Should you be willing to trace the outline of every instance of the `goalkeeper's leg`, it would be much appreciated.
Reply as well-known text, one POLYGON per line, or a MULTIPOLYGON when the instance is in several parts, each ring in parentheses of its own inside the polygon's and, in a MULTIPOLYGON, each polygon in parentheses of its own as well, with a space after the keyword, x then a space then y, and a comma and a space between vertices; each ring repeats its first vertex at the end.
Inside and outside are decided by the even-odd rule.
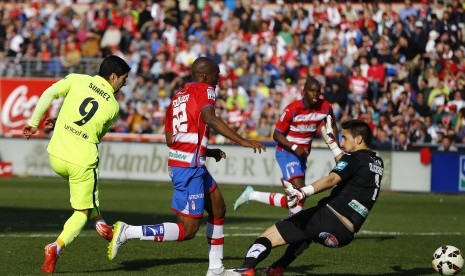
POLYGON ((268 269, 269 270, 280 270, 284 271, 284 269, 288 267, 299 255, 308 248, 311 242, 312 241, 303 241, 305 242, 291 244, 288 246, 285 252, 282 257, 273 263, 268 269))

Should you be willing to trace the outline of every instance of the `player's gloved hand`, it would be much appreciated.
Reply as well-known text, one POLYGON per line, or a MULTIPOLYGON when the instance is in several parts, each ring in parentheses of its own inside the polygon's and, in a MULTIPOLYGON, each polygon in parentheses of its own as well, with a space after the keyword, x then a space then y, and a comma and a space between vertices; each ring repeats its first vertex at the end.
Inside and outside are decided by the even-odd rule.
POLYGON ((298 203, 307 197, 307 196, 303 189, 302 188, 298 188, 294 186, 289 182, 282 179, 282 183, 285 189, 285 191, 287 198, 287 203, 289 208, 293 208, 293 207, 297 206, 298 203))
POLYGON ((331 144, 336 143, 336 139, 333 132, 333 129, 331 121, 331 115, 328 115, 326 118, 326 125, 324 126, 322 126, 321 131, 322 136, 326 143, 326 144, 330 145, 331 144))
POLYGON ((331 115, 326 116, 326 125, 321 127, 321 133, 323 138, 335 157, 344 152, 340 149, 340 148, 334 135, 331 119, 331 115))

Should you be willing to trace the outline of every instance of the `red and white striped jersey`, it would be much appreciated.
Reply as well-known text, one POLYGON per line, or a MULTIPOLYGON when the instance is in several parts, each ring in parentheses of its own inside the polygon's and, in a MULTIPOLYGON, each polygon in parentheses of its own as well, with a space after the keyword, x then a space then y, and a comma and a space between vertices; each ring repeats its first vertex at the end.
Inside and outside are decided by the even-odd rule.
POLYGON ((173 96, 171 102, 166 111, 166 118, 165 131, 172 134, 172 143, 169 149, 168 165, 178 167, 201 167, 205 166, 207 144, 210 132, 208 126, 203 119, 201 115, 201 110, 206 107, 210 107, 214 108, 216 97, 214 87, 206 83, 195 82, 187 84, 173 96))
POLYGON ((369 85, 368 81, 365 77, 359 76, 352 76, 349 80, 349 84, 352 88, 352 90, 351 92, 355 95, 366 95, 368 89, 368 85, 369 85))
MULTIPOLYGON (((310 108, 305 107, 303 99, 295 101, 287 106, 284 110, 276 124, 275 130, 283 134, 289 142, 296 144, 310 152, 312 140, 321 122, 325 120, 328 115, 332 115, 332 122, 334 126, 335 121, 331 104, 326 100, 319 100, 318 103, 310 108)), ((284 149, 278 144, 276 149, 281 150, 284 149)))

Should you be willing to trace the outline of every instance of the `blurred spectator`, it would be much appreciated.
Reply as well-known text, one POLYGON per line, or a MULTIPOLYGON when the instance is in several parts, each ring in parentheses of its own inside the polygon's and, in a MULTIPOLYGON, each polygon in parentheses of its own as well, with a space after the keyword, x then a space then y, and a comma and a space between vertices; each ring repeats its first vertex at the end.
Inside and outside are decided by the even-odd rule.
POLYGON ((145 116, 144 115, 141 119, 141 120, 138 125, 136 125, 135 129, 135 133, 142 134, 153 134, 153 129, 149 118, 145 116))
POLYGON ((457 135, 456 140, 459 143, 465 143, 465 107, 464 107, 460 109, 458 115, 458 122, 455 128, 455 131, 457 135))
POLYGON ((439 151, 445 151, 454 152, 458 151, 458 149, 454 144, 452 137, 445 135, 442 139, 440 144, 437 149, 439 151))
POLYGON ((416 99, 413 103, 413 107, 416 112, 417 112, 419 116, 424 117, 428 116, 431 114, 431 110, 429 106, 427 104, 425 100, 425 97, 423 93, 418 93, 416 97, 416 99))
POLYGON ((396 151, 405 151, 409 150, 410 145, 410 141, 409 140, 406 132, 402 131, 396 136, 395 137, 394 144, 392 149, 396 151))
POLYGON ((260 138, 265 139, 272 139, 273 128, 271 124, 269 123, 268 119, 265 115, 261 115, 257 125, 256 130, 257 131, 260 138))
POLYGON ((377 128, 375 132, 375 135, 372 143, 373 149, 381 150, 385 150, 388 151, 392 149, 394 147, 393 146, 386 131, 385 130, 381 128, 377 128))
POLYGON ((169 95, 167 90, 164 88, 160 88, 160 89, 158 92, 158 102, 161 108, 166 110, 166 109, 168 106, 171 99, 171 95, 169 95))
POLYGON ((365 96, 365 99, 368 95, 367 96, 368 90, 368 81, 364 76, 363 78, 361 68, 357 66, 357 67, 354 68, 354 74, 350 77, 349 82, 349 90, 350 92, 348 96, 351 103, 352 104, 356 103, 360 103, 365 96))
POLYGON ((431 92, 428 99, 428 105, 434 110, 438 109, 438 107, 443 106, 445 105, 449 97, 450 91, 449 87, 441 80, 439 80, 436 86, 431 92))
POLYGON ((448 106, 450 106, 454 105, 456 108, 456 110, 459 110, 465 107, 465 101, 462 97, 462 92, 460 91, 455 91, 453 94, 453 99, 448 102, 448 106))
POLYGON ((122 37, 121 31, 116 27, 114 23, 109 23, 107 28, 104 32, 100 43, 100 47, 103 48, 107 48, 118 47, 121 41, 122 37))
POLYGON ((79 66, 81 62, 82 56, 82 54, 80 50, 77 45, 75 40, 71 38, 72 39, 69 39, 65 47, 65 52, 64 59, 62 63, 64 67, 68 70, 69 73, 78 72, 79 72, 79 66))

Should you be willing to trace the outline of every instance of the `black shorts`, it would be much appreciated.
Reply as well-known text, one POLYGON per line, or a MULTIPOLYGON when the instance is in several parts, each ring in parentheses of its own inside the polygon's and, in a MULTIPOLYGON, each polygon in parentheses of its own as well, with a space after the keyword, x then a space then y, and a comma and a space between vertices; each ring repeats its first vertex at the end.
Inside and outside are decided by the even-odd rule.
POLYGON ((354 233, 348 229, 336 215, 326 206, 316 206, 305 210, 304 210, 290 217, 280 221, 276 225, 277 229, 287 244, 298 243, 305 241, 313 241, 321 244, 327 247, 342 247, 350 243, 354 237, 354 233))

